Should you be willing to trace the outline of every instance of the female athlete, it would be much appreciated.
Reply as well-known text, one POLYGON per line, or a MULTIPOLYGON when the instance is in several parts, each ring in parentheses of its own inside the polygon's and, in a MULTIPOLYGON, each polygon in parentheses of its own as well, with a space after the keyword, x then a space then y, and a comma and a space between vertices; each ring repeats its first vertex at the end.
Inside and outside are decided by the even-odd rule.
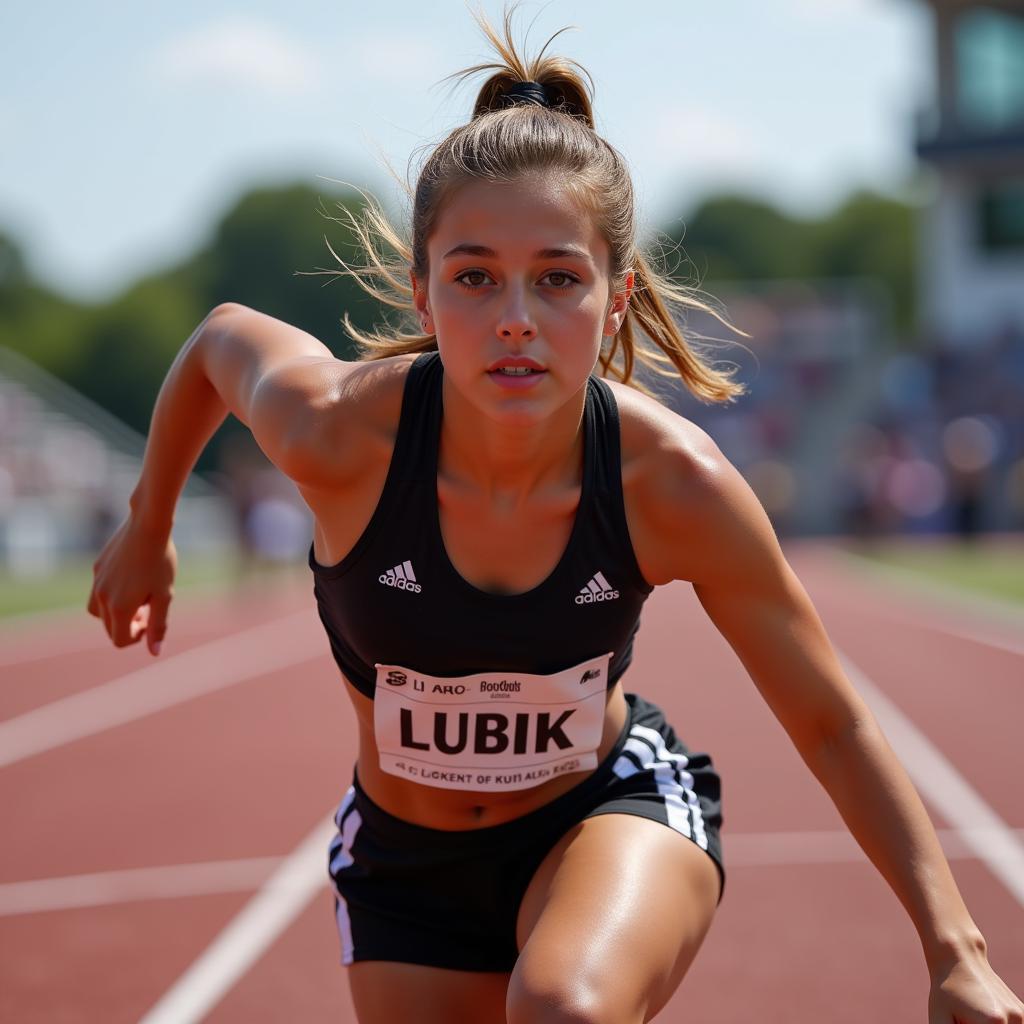
POLYGON ((316 518, 310 561, 319 613, 359 721, 359 756, 329 852, 342 954, 360 1024, 640 1023, 654 1018, 680 983, 711 924, 724 885, 719 778, 707 755, 686 749, 656 705, 622 689, 641 606, 655 585, 690 580, 703 606, 914 921, 930 969, 930 1024, 1023 1021, 1024 1008, 988 965, 984 940, 961 899, 924 808, 867 708, 845 677, 806 593, 785 560, 760 503, 706 434, 630 383, 635 358, 664 373, 668 365, 703 399, 726 401, 742 389, 691 349, 667 307, 699 301, 655 272, 636 246, 632 187, 622 158, 594 132, 589 91, 574 62, 552 56, 519 57, 506 13, 503 38, 481 20, 502 61, 462 73, 490 70, 470 120, 433 150, 415 187, 411 241, 407 246, 373 205, 356 225, 371 259, 352 273, 374 294, 416 316, 413 333, 360 335, 364 359, 340 362, 320 340, 232 302, 216 307, 183 346, 161 389, 130 514, 100 554, 88 606, 118 647, 146 640, 155 655, 166 632, 177 555, 170 537, 175 502, 201 450, 229 411, 247 425, 270 460, 295 482, 316 518))

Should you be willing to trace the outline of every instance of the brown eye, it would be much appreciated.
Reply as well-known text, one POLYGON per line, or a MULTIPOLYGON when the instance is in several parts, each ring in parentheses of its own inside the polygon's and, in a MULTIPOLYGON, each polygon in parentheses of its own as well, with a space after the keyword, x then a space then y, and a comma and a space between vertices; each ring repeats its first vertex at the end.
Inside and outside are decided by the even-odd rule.
POLYGON ((557 290, 566 290, 573 284, 578 283, 577 279, 566 272, 556 271, 547 274, 546 277, 557 290), (550 279, 559 279, 557 282, 550 279))
POLYGON ((488 278, 487 274, 480 270, 470 270, 460 273, 454 280, 461 285, 471 290, 477 289, 482 286, 483 281, 469 281, 468 278, 488 278))

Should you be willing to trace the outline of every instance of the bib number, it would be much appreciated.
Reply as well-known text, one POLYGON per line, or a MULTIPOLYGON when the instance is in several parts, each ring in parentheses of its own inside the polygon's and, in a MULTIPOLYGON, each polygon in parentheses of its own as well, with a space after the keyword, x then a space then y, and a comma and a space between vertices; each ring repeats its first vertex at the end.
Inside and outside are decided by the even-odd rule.
POLYGON ((613 654, 609 653, 549 675, 506 672, 481 673, 462 677, 434 677, 403 666, 377 664, 373 723, 382 771, 434 787, 497 792, 530 788, 558 775, 596 768, 605 712, 608 667, 613 654))

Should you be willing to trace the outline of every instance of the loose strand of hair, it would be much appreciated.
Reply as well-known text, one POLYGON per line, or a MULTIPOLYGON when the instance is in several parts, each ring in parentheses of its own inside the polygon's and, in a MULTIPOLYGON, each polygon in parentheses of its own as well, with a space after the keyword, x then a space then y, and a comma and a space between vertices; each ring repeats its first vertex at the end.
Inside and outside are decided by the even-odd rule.
MULTIPOLYGON (((409 242, 395 229, 378 201, 359 186, 352 186, 363 198, 364 204, 356 215, 342 203, 337 203, 341 218, 323 212, 327 219, 345 226, 354 236, 367 261, 361 266, 354 266, 342 259, 325 235, 325 244, 341 269, 319 269, 312 272, 296 272, 305 276, 349 277, 372 298, 383 305, 398 310, 410 323, 415 321, 413 290, 408 274, 412 263, 412 251, 409 242)), ((342 320, 346 333, 362 350, 361 359, 379 358, 411 352, 436 350, 436 338, 432 335, 392 329, 361 331, 352 323, 349 313, 344 311, 342 320)))
POLYGON ((633 379, 635 362, 639 362, 658 376, 672 378, 681 377, 684 384, 697 397, 707 401, 729 402, 746 392, 745 386, 733 380, 736 369, 720 370, 711 366, 696 352, 668 308, 669 304, 680 309, 695 309, 710 315, 729 329, 745 337, 751 336, 728 322, 710 304, 703 302, 688 290, 657 273, 642 254, 637 252, 634 269, 634 289, 624 323, 599 361, 606 376, 611 372, 619 380, 649 394, 650 390, 640 381, 633 379), (623 366, 617 367, 613 361, 621 348, 623 366), (656 350, 643 343, 642 338, 647 338, 656 346, 656 350))

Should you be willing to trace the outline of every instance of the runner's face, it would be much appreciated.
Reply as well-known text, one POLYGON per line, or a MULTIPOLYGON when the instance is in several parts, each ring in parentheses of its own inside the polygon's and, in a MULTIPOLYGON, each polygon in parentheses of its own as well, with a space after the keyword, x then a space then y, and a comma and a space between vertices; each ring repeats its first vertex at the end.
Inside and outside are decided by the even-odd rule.
POLYGON ((609 278, 610 250, 589 215, 553 177, 536 175, 510 184, 475 182, 462 186, 449 200, 428 243, 429 276, 426 293, 417 288, 417 307, 428 331, 435 334, 447 376, 459 392, 486 414, 497 418, 536 421, 544 418, 582 389, 597 360, 603 335, 616 332, 624 315, 625 295, 613 296, 609 278), (527 377, 507 377, 489 369, 509 355, 532 358, 544 371, 527 377))

